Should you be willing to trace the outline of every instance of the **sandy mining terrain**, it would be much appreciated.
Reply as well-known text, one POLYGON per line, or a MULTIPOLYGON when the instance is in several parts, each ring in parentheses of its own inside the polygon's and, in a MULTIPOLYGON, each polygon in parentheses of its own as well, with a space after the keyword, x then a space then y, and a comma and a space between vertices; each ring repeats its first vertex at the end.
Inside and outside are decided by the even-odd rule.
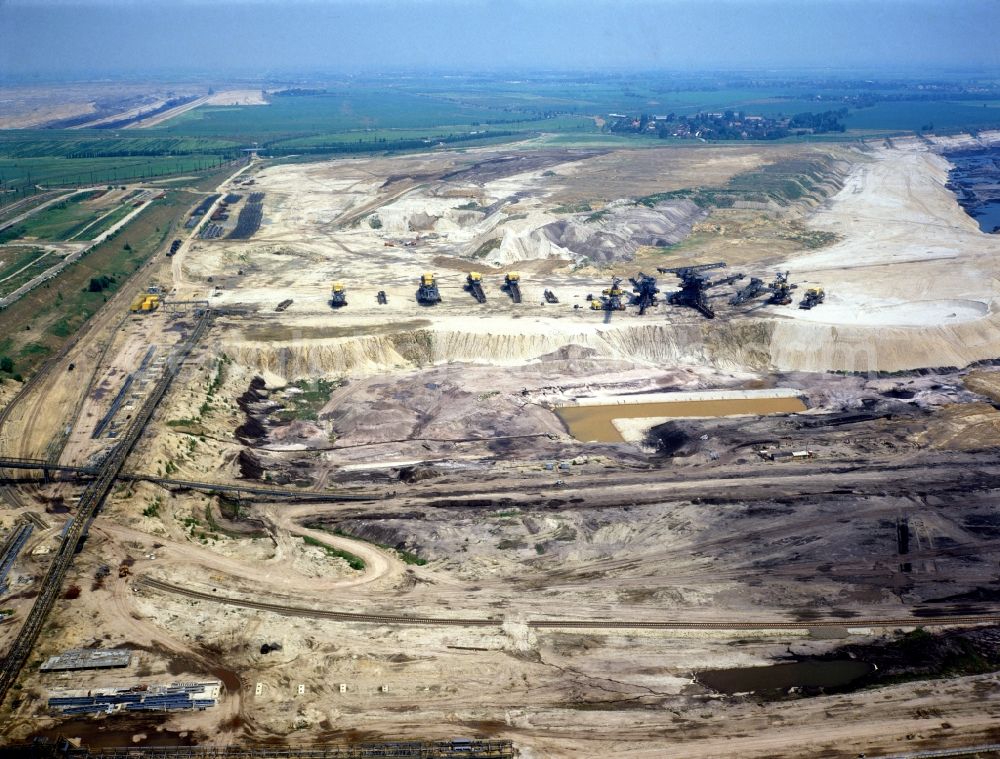
MULTIPOLYGON (((204 94, 207 88, 205 84, 173 83, 167 88, 161 83, 82 82, 70 84, 47 84, 43 87, 24 85, 0 87, 0 129, 24 129, 59 125, 71 119, 74 127, 91 127, 106 122, 137 116, 163 105, 168 99, 204 94)), ((128 126, 137 127, 154 126, 200 105, 256 105, 266 103, 262 90, 216 86, 213 93, 128 126)))
MULTIPOLYGON (((10 738, 59 733, 99 744, 265 741, 272 744, 491 735, 513 740, 521 756, 849 757, 996 741, 1000 694, 995 657, 1000 422, 992 245, 944 186, 949 165, 932 144, 900 141, 892 144, 621 150, 520 146, 282 165, 256 161, 218 188, 220 193, 265 193, 262 225, 247 240, 203 239, 190 230, 176 256, 151 264, 142 284, 160 283, 176 310, 126 317, 127 292, 3 418, 2 454, 57 458, 65 464, 98 465, 116 438, 92 435, 130 373, 133 387, 110 427, 124 430, 148 387, 195 325, 198 300, 216 310, 125 465, 127 474, 111 492, 67 578, 67 586, 2 717, 10 738), (220 705, 198 713, 60 721, 45 702, 68 678, 40 673, 31 664, 65 648, 127 646, 137 653, 129 671, 81 673, 78 687, 215 678, 226 688, 220 705), (646 311, 592 311, 588 301, 619 275, 716 260, 769 281, 780 268, 801 288, 824 286, 828 299, 816 308, 726 303, 738 284, 719 288, 715 320, 662 303, 646 311), (698 678, 703 669, 754 667, 820 655, 879 664, 862 681, 771 692, 716 693, 698 678), (685 398, 795 399, 800 410, 628 418, 632 400, 663 400, 683 390, 685 398), (617 404, 626 440, 578 441, 556 413, 560 406, 617 404), (776 172, 804 188, 794 200, 751 193, 730 205, 695 204, 692 192, 764 183, 776 172), (429 308, 415 302, 417 280, 435 272, 443 302, 429 308), (516 304, 500 286, 507 271, 521 272, 523 301, 516 304), (462 288, 470 269, 484 274, 485 304, 462 288), (925 670, 911 670, 893 646, 919 646, 925 670), (330 308, 331 282, 346 284, 348 306, 330 308)), ((44 519, 13 568, 0 641, 12 640, 85 482, 65 476, 51 483, 5 484, 4 528, 29 511, 44 519)))
POLYGON ((161 85, 149 83, 104 83, 78 83, 37 87, 23 85, 0 88, 0 129, 19 129, 51 126, 73 118, 75 124, 91 124, 154 108, 170 97, 194 94, 205 89, 200 85, 171 85, 169 91, 161 85), (83 119, 88 115, 94 117, 89 120, 83 119))

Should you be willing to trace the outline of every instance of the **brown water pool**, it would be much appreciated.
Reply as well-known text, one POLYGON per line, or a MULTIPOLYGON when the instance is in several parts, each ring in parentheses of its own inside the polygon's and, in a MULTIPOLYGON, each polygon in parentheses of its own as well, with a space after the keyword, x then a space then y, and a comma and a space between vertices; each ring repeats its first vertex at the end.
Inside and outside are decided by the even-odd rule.
POLYGON ((612 423, 612 419, 659 417, 687 418, 694 417, 718 417, 740 415, 763 415, 804 411, 806 407, 803 401, 796 397, 781 398, 737 398, 710 400, 669 401, 644 403, 557 407, 555 411, 575 438, 584 442, 624 442, 622 436, 612 423))

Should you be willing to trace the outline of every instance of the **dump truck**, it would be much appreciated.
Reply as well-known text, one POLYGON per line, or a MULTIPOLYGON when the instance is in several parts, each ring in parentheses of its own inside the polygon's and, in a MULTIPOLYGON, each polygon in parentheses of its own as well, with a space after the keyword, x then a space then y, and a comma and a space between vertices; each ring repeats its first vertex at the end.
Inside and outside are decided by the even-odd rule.
POLYGON ((821 304, 825 299, 825 291, 821 288, 811 288, 807 289, 803 298, 799 305, 799 309, 810 310, 815 306, 821 304))
POLYGON ((331 287, 331 299, 330 304, 332 308, 339 308, 347 305, 346 294, 346 290, 344 284, 338 281, 333 283, 331 287))
POLYGON ((480 303, 484 303, 486 300, 482 285, 482 274, 479 272, 468 272, 465 289, 470 292, 475 299, 480 303))
POLYGON ((418 303, 426 305, 432 305, 440 302, 441 298, 435 278, 434 274, 426 271, 421 277, 416 297, 418 303))
POLYGON ((514 303, 521 303, 521 294, 519 284, 520 276, 518 272, 508 272, 505 276, 505 281, 503 287, 503 289, 507 291, 514 303))

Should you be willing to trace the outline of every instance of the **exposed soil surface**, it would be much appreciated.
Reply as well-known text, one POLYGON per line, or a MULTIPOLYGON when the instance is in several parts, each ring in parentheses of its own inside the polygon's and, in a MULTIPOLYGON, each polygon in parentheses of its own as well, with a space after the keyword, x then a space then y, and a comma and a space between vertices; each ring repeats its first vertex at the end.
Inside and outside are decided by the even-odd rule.
MULTIPOLYGON (((128 646, 137 653, 128 671, 74 673, 79 686, 218 677, 226 686, 218 707, 152 720, 96 719, 59 724, 46 709, 47 693, 68 680, 29 666, 3 716, 6 737, 71 734, 94 744, 271 743, 493 735, 511 738, 525 757, 576 756, 790 757, 890 753, 993 740, 1000 711, 995 657, 1000 551, 998 369, 988 361, 1000 357, 993 307, 994 247, 948 192, 942 145, 900 140, 886 145, 792 145, 601 151, 511 146, 278 166, 254 162, 216 192, 265 192, 263 224, 249 240, 201 240, 196 230, 149 274, 173 301, 209 301, 219 312, 183 366, 125 468, 166 479, 239 485, 240 493, 130 480, 115 486, 74 566, 31 661, 76 646, 128 646), (799 288, 823 286, 828 300, 811 311, 762 304, 726 305, 737 283, 718 288, 718 319, 661 304, 645 313, 592 311, 587 302, 617 275, 722 259, 749 276, 788 270, 799 288), (555 411, 686 391, 732 395, 766 390, 791 393, 797 408, 735 417, 652 418, 619 427, 620 439, 591 443, 573 438, 555 411), (846 658, 880 667, 842 693, 811 691, 775 699, 720 697, 695 682, 695 671, 846 658), (435 272, 443 302, 420 307, 413 296, 422 272, 435 272), (802 197, 767 196, 769 176, 798 173, 802 197), (282 487, 325 499, 307 504, 248 492, 248 486, 282 487), (486 303, 480 304, 463 288, 467 269, 484 272, 486 303), (521 274, 522 304, 499 290, 505 271, 521 274), (348 306, 330 309, 330 282, 346 281, 348 306), (537 620, 577 622, 578 628, 539 627, 537 620), (694 204, 724 191, 730 205, 694 204)), ((194 323, 192 308, 127 318, 118 303, 16 404, 0 431, 1 453, 93 465, 115 444, 92 429, 148 352, 166 360, 194 323)), ((20 517, 42 519, 11 572, 0 643, 8 645, 27 610, 84 484, 67 478, 5 488, 4 529, 20 517)), ((151 373, 119 412, 126 421, 154 378, 151 373)))

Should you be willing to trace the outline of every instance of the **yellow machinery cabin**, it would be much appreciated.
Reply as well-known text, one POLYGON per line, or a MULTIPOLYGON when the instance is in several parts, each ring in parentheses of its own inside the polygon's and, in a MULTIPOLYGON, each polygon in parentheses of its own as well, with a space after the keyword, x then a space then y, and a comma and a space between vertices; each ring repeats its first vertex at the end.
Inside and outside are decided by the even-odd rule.
POLYGON ((434 274, 430 272, 425 272, 421 277, 421 284, 425 286, 432 286, 434 283, 434 274))
POLYGON ((141 294, 133 300, 130 307, 130 311, 134 313, 147 313, 156 310, 160 304, 160 296, 155 294, 141 294))

